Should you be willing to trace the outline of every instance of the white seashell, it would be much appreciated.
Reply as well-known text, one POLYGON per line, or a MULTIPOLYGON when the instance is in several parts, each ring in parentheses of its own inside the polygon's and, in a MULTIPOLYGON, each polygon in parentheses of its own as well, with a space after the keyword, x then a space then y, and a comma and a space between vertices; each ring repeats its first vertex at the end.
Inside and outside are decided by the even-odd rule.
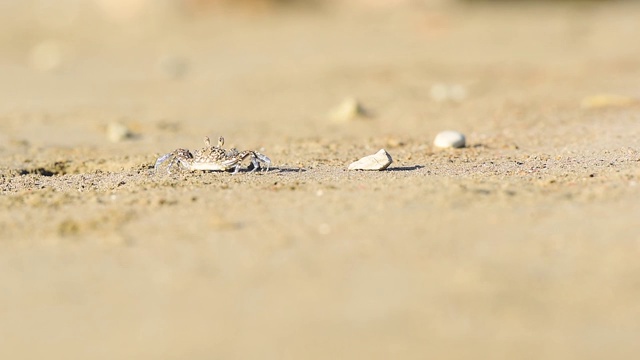
POLYGON ((350 164, 348 168, 350 170, 383 170, 387 168, 393 161, 391 156, 383 148, 375 154, 367 156, 362 158, 357 161, 350 164))
POLYGON ((434 146, 441 148, 460 148, 465 147, 466 142, 465 137, 462 133, 455 131, 443 131, 438 133, 434 141, 434 146))

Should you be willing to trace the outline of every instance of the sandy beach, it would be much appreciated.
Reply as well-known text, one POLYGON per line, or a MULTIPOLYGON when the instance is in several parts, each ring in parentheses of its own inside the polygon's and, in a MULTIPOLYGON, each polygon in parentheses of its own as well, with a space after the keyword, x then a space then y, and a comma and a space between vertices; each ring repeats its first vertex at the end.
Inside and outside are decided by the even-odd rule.
POLYGON ((139 8, 102 8, 88 1, 43 7, 36 1, 0 3, 0 139, 0 359, 631 359, 640 355, 640 80, 639 4, 631 1, 567 2, 386 1, 280 6, 248 6, 177 7, 142 4, 139 8), (153 171, 157 158, 178 148, 201 149, 204 137, 225 136, 225 147, 259 151, 273 160, 268 172, 238 172, 153 171), (347 171, 349 163, 384 148, 395 160, 385 171, 347 171), (462 149, 437 149, 432 140, 442 130, 462 131, 468 143, 462 149), (332 115, 345 99, 356 99, 366 113, 337 119, 332 115))

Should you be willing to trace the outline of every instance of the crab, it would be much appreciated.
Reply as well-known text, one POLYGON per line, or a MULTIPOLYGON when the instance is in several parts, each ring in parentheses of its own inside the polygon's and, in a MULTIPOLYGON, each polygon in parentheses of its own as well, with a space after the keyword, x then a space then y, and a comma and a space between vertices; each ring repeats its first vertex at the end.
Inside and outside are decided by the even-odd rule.
POLYGON ((156 162, 154 168, 156 173, 165 161, 169 161, 166 172, 171 173, 171 169, 176 163, 184 169, 191 171, 201 170, 204 171, 225 171, 233 169, 233 174, 238 173, 244 160, 249 158, 251 162, 250 173, 261 168, 259 164, 264 163, 267 168, 263 170, 268 172, 271 161, 268 157, 256 151, 249 150, 239 151, 234 148, 227 150, 222 147, 224 144, 224 138, 220 135, 217 146, 212 146, 209 137, 204 138, 205 147, 201 149, 192 152, 186 149, 177 149, 172 152, 159 157, 156 162))

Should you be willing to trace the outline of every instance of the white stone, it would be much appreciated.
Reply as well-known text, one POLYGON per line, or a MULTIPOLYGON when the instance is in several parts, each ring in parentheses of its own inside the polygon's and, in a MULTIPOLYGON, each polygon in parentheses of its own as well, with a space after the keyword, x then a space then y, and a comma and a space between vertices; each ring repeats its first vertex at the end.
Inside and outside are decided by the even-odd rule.
POLYGON ((465 147, 466 142, 465 137, 462 133, 455 131, 443 131, 438 133, 434 141, 434 146, 441 148, 460 148, 465 147))
POLYGON ((383 148, 375 154, 364 157, 355 162, 351 163, 348 168, 350 170, 383 170, 387 168, 393 161, 391 156, 383 148))

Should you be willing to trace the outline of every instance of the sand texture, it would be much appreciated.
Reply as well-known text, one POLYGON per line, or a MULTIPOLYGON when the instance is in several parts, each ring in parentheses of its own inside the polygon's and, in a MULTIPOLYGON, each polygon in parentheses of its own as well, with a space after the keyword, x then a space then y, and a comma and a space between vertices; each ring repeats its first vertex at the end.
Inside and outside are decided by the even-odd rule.
POLYGON ((165 8, 134 15, 103 16, 86 4, 70 13, 57 8, 34 11, 20 2, 5 2, 0 24, 0 306, 0 359, 631 359, 640 356, 640 110, 636 100, 640 95, 639 3, 633 2, 384 2, 368 7, 363 0, 350 6, 322 5, 269 8, 171 12, 165 8), (260 151, 273 160, 269 172, 154 172, 155 159, 178 148, 200 149, 205 135, 215 139, 225 136, 225 147, 260 151), (394 159, 385 171, 347 171, 348 164, 385 148, 394 159), (468 146, 461 149, 436 149, 432 139, 443 129, 463 132, 468 146), (334 122, 331 112, 347 99, 358 99, 358 115, 334 122))

